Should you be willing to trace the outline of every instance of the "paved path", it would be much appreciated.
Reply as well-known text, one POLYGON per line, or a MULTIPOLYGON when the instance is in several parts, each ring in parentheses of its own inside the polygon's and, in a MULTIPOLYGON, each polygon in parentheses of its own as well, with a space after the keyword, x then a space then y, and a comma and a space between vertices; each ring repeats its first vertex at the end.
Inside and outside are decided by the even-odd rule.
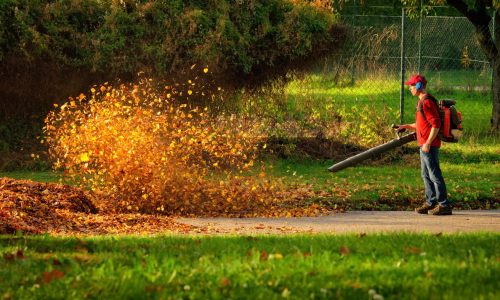
POLYGON ((243 218, 239 219, 229 218, 179 218, 177 222, 208 228, 208 233, 260 234, 275 233, 294 233, 303 232, 326 233, 365 233, 402 231, 407 232, 449 233, 468 232, 500 232, 500 210, 459 210, 453 212, 452 216, 421 215, 408 211, 349 211, 345 213, 337 213, 321 217, 285 218, 243 218))

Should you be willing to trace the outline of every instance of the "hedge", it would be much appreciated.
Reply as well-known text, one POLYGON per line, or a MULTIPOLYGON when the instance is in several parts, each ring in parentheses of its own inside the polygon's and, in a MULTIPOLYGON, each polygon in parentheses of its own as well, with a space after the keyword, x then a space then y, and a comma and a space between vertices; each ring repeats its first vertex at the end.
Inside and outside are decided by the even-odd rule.
POLYGON ((32 60, 38 58, 49 60, 58 65, 83 68, 95 72, 101 72, 115 76, 133 75, 141 70, 159 75, 176 73, 195 63, 204 63, 219 74, 265 77, 264 70, 274 73, 271 69, 286 69, 301 61, 332 52, 341 45, 345 35, 344 30, 337 25, 336 16, 330 12, 307 1, 273 0, 180 0, 147 1, 76 0, 1 0, 0 5, 0 61, 15 56, 32 60))

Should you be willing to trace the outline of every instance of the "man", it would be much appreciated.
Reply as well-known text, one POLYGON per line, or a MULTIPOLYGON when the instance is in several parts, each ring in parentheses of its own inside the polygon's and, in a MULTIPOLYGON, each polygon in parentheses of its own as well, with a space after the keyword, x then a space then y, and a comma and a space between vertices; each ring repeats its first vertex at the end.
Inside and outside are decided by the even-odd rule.
POLYGON ((421 171, 425 189, 426 202, 415 210, 418 214, 448 215, 452 215, 452 207, 447 198, 447 192, 446 187, 439 164, 438 156, 439 148, 441 144, 438 134, 441 123, 437 102, 433 96, 426 92, 427 81, 425 77, 418 74, 412 76, 405 84, 409 86, 412 95, 418 97, 416 117, 416 122, 412 124, 408 124, 400 125, 397 129, 416 130, 417 139, 420 149, 421 171))

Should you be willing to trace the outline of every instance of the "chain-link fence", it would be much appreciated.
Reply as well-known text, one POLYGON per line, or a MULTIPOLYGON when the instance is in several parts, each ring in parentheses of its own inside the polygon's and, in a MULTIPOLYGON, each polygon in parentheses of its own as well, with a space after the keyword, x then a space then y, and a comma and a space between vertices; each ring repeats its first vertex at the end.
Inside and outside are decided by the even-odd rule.
POLYGON ((332 85, 330 94, 334 101, 343 102, 347 107, 356 103, 369 105, 377 109, 382 107, 394 109, 402 122, 414 122, 416 100, 403 84, 403 80, 416 73, 424 75, 428 80, 427 90, 438 98, 449 98, 457 100, 457 105, 465 114, 464 126, 470 130, 480 132, 488 128, 491 115, 491 93, 492 77, 491 66, 476 39, 474 27, 466 18, 457 16, 428 16, 410 18, 404 13, 404 9, 397 11, 391 7, 373 7, 369 13, 357 13, 356 8, 351 9, 349 14, 342 15, 343 23, 350 27, 350 39, 342 52, 324 65, 323 70, 332 85), (377 14, 377 8, 385 13, 377 14))

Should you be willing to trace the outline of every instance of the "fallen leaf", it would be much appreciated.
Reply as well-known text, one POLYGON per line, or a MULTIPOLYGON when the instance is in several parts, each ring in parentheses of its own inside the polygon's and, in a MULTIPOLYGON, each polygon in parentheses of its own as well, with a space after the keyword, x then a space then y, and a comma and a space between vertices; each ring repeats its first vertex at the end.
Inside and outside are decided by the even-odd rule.
POLYGON ((13 261, 15 259, 15 255, 11 253, 5 253, 4 255, 4 259, 7 261, 13 261))
POLYGON ((422 250, 420 248, 416 247, 408 247, 403 250, 407 253, 416 254, 418 254, 422 252, 422 250))
POLYGON ((266 251, 264 250, 262 250, 260 256, 260 261, 266 261, 268 259, 268 255, 266 251))
POLYGON ((346 246, 341 246, 339 250, 339 251, 342 256, 345 256, 349 254, 350 253, 350 249, 346 246))
POLYGON ((229 279, 225 277, 224 277, 222 278, 221 278, 220 282, 221 286, 226 287, 230 286, 231 284, 231 283, 230 279, 229 279))

